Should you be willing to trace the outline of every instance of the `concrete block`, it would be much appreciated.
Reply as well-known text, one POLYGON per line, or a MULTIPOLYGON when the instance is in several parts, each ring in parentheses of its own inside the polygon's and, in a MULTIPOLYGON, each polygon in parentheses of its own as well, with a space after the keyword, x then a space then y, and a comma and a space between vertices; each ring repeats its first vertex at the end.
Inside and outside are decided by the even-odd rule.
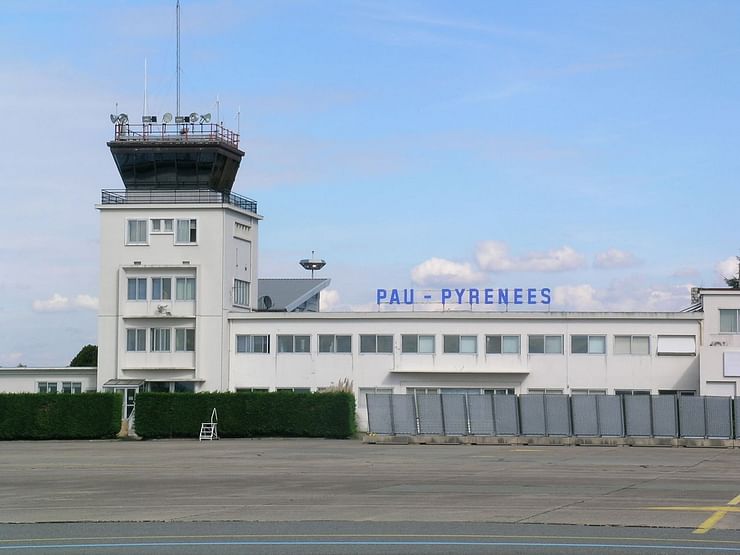
POLYGON ((714 439, 692 438, 681 438, 679 441, 679 445, 683 447, 717 448, 731 448, 735 446, 735 440, 729 439, 714 439))
POLYGON ((610 447, 623 446, 627 445, 626 438, 622 437, 574 437, 574 445, 591 446, 603 446, 610 447))
POLYGON ((678 447, 678 439, 670 437, 627 437, 625 440, 627 445, 637 447, 678 447))

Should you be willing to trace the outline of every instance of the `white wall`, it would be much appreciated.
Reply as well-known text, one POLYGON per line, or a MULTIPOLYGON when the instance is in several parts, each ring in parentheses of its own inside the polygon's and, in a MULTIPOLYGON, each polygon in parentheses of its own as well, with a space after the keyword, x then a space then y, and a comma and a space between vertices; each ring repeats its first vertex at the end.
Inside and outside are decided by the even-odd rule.
POLYGON ((702 395, 735 396, 740 395, 740 377, 730 375, 734 373, 725 370, 725 361, 726 353, 736 353, 740 357, 740 333, 720 333, 720 309, 731 309, 740 310, 740 291, 728 289, 720 290, 702 290, 702 301, 704 318, 702 343, 700 348, 701 364, 701 383, 700 390, 702 395))
POLYGON ((80 382, 83 392, 96 390, 96 369, 92 367, 64 367, 60 368, 0 368, 0 392, 9 393, 38 393, 38 382, 54 382, 58 384, 58 391, 62 392, 62 382, 80 382))

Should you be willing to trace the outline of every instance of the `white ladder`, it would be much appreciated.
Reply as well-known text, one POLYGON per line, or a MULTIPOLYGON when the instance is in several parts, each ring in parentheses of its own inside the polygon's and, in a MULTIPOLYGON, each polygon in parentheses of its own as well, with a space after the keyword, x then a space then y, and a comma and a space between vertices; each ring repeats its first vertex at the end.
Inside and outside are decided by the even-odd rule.
POLYGON ((214 407, 211 417, 210 422, 206 422, 202 423, 199 436, 199 441, 219 439, 217 431, 218 419, 217 412, 214 407))

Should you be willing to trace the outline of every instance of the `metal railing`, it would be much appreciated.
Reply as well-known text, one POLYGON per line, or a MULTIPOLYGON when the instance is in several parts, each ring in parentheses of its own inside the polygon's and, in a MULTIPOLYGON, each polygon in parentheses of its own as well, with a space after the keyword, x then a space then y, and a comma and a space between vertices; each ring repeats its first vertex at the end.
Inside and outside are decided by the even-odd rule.
POLYGON ((220 143, 227 144, 235 148, 239 147, 240 135, 218 124, 207 124, 203 123, 185 124, 115 124, 114 141, 121 142, 168 142, 180 143, 195 142, 220 143))
POLYGON ((252 199, 233 193, 227 193, 206 189, 137 189, 109 190, 103 189, 101 193, 101 204, 226 204, 230 204, 239 208, 256 213, 257 209, 257 202, 252 199))

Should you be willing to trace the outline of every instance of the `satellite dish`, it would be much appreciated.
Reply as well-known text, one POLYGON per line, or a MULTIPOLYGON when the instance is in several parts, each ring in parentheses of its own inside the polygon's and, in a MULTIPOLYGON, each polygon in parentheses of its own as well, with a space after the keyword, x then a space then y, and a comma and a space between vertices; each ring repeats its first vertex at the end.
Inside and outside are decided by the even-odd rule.
POLYGON ((209 123, 211 120, 211 114, 209 113, 205 113, 207 114, 202 114, 200 117, 200 123, 209 123))
POLYGON ((122 113, 118 116, 119 122, 119 123, 123 124, 127 124, 129 120, 128 117, 128 115, 124 113, 122 113))
POLYGON ((116 124, 118 121, 118 116, 114 114, 110 114, 110 119, 113 124, 116 124))
POLYGON ((273 307, 273 302, 270 296, 265 295, 258 298, 258 310, 264 311, 268 311, 273 307))
POLYGON ((162 118, 163 123, 167 124, 172 122, 173 116, 171 113, 168 112, 164 114, 162 118))
POLYGON ((198 115, 196 112, 192 112, 189 117, 191 123, 195 123, 198 119, 199 116, 198 115))

